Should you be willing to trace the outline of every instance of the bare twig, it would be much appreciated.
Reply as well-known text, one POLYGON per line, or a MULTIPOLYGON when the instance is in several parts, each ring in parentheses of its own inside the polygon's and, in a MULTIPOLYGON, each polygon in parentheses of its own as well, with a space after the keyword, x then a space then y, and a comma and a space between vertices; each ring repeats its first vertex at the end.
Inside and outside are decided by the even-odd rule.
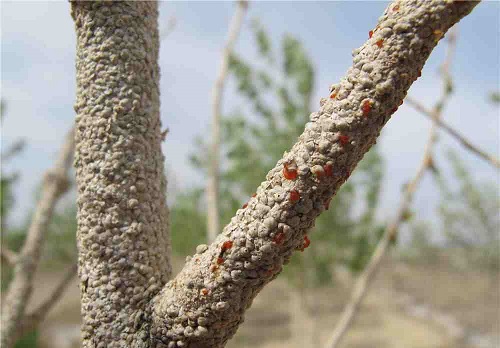
POLYGON ((10 159, 17 154, 23 150, 25 146, 26 145, 25 140, 22 139, 17 141, 13 144, 6 149, 1 155, 2 162, 10 159))
POLYGON ((218 74, 212 92, 212 135, 209 162, 209 176, 207 186, 207 222, 208 240, 212 242, 220 231, 219 208, 219 174, 220 119, 224 86, 229 70, 229 61, 232 50, 240 32, 244 16, 248 6, 248 2, 240 0, 238 3, 237 9, 231 21, 229 28, 227 41, 223 50, 218 74))
MULTIPOLYGON (((481 149, 476 145, 472 144, 467 138, 445 122, 441 120, 436 121, 440 127, 446 131, 453 137, 457 140, 466 148, 480 157, 487 161, 491 164, 497 168, 500 168, 500 161, 494 156, 488 153, 481 149)), ((410 97, 406 98, 407 103, 413 107, 413 108, 429 118, 432 118, 432 112, 429 110, 418 101, 410 97)))
POLYGON ((38 307, 24 317, 20 326, 17 333, 17 337, 20 337, 24 334, 31 331, 45 318, 48 313, 61 297, 66 290, 68 286, 76 275, 77 271, 77 264, 75 263, 68 269, 66 273, 52 292, 38 307))
POLYGON ((350 299, 342 313, 330 339, 325 347, 330 348, 337 348, 349 330, 372 281, 377 272, 382 261, 391 243, 396 237, 400 227, 405 220, 416 190, 427 170, 432 168, 433 164, 433 160, 432 155, 433 147, 437 140, 438 123, 441 117, 443 108, 452 91, 452 82, 449 70, 456 40, 454 30, 452 29, 449 36, 449 44, 446 57, 441 67, 443 82, 443 91, 431 114, 433 122, 429 133, 429 137, 424 152, 423 158, 412 180, 407 184, 399 207, 394 221, 387 227, 383 236, 379 242, 369 262, 355 283, 350 299))
POLYGON ((74 132, 72 129, 67 136, 63 147, 54 168, 48 172, 45 176, 40 197, 24 244, 19 254, 18 259, 14 268, 14 276, 9 286, 5 300, 2 309, 1 334, 0 347, 10 348, 14 342, 16 332, 20 324, 29 298, 32 292, 34 275, 40 260, 40 256, 42 247, 49 224, 57 201, 66 191, 69 187, 68 172, 71 167, 74 148, 74 132))
POLYGON ((0 252, 1 260, 11 267, 13 267, 17 261, 17 257, 18 257, 17 253, 9 249, 5 246, 2 246, 0 250, 0 252))

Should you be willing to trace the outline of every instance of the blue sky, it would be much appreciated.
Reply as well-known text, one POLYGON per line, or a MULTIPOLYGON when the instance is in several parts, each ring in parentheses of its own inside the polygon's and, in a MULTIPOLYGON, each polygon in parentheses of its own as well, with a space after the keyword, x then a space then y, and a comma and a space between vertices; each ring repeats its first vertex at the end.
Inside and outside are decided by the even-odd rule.
MULTIPOLYGON (((1 2, 1 66, 2 96, 7 102, 7 114, 2 126, 2 148, 20 138, 27 139, 28 146, 22 155, 4 165, 4 172, 21 171, 21 180, 16 192, 18 202, 11 222, 19 222, 32 206, 34 193, 43 172, 52 165, 63 136, 73 123, 74 113, 72 106, 75 98, 75 38, 68 2, 1 2)), ((203 179, 190 166, 188 160, 195 136, 208 134, 210 115, 210 96, 229 22, 235 7, 233 2, 161 2, 160 7, 160 30, 166 28, 169 17, 175 16, 177 24, 174 31, 162 41, 160 57, 161 76, 161 115, 163 124, 171 129, 164 146, 171 189, 177 192, 187 187, 204 185, 203 179)), ((319 107, 319 98, 328 94, 328 86, 336 82, 344 75, 352 60, 351 52, 364 42, 388 3, 384 1, 363 1, 295 2, 251 2, 236 50, 239 55, 252 59, 256 57, 249 19, 258 18, 277 46, 283 33, 290 33, 301 40, 315 65, 317 74, 314 101, 319 107)), ((500 4, 495 1, 485 1, 460 23, 457 49, 452 68, 455 84, 455 93, 445 112, 445 119, 491 154, 499 155, 499 125, 498 108, 487 102, 487 94, 499 89, 500 4)), ((390 218, 399 199, 401 185, 413 175, 420 160, 430 124, 428 120, 404 104, 384 129, 379 143, 386 162, 386 172, 380 216, 390 218)), ((443 41, 435 50, 422 72, 422 77, 412 87, 409 94, 431 107, 441 91, 438 68, 444 57, 445 45, 443 41)), ((498 174, 490 166, 461 148, 452 138, 442 132, 437 152, 439 160, 448 148, 457 150, 477 179, 498 182, 498 174)), ((431 180, 426 177, 416 197, 416 210, 421 218, 432 219, 438 200, 438 194, 431 180)), ((224 111, 228 112, 242 105, 232 82, 227 85, 224 101, 224 111)))

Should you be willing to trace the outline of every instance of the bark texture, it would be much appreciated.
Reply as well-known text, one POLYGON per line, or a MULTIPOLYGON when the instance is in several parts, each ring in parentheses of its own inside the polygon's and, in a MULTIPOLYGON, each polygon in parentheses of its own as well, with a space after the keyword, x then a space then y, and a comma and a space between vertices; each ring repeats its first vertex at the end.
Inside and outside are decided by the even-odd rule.
POLYGON ((330 98, 322 100, 320 111, 311 114, 311 119, 298 141, 268 174, 245 209, 240 209, 211 246, 200 246, 197 252, 175 279, 167 284, 154 301, 152 336, 160 346, 211 347, 223 347, 236 331, 253 299, 264 285, 276 277, 297 248, 303 248, 308 231, 313 227, 315 218, 323 211, 331 198, 345 181, 366 152, 375 142, 381 129, 403 100, 412 82, 416 80, 431 51, 449 28, 472 10, 477 2, 429 1, 414 1, 394 2, 386 9, 371 37, 363 46, 353 52, 353 65, 339 84, 332 87, 330 98), (293 191, 300 194, 298 202, 295 194, 289 195, 293 191))
POLYGON ((83 324, 83 347, 147 347, 149 339, 148 320, 149 302, 171 276, 168 217, 165 195, 164 159, 161 153, 161 135, 159 113, 159 89, 157 4, 153 2, 72 2, 72 12, 77 32, 77 55, 76 148, 75 161, 78 190, 78 226, 79 270, 83 324))
POLYGON ((391 4, 380 19, 371 39, 354 53, 353 65, 339 84, 332 87, 330 99, 322 99, 320 111, 314 113, 298 141, 268 174, 245 209, 240 209, 211 246, 201 245, 176 278, 169 282, 157 293, 170 274, 163 168, 160 141, 157 56, 158 44, 156 4, 147 2, 102 4, 94 3, 72 3, 78 38, 77 156, 76 161, 79 196, 79 274, 81 279, 84 347, 223 347, 236 331, 253 299, 264 285, 276 277, 295 250, 304 248, 309 240, 305 236, 316 218, 375 141, 381 129, 404 98, 409 87, 418 76, 431 51, 449 28, 472 10, 476 2, 426 1, 409 0, 391 4))

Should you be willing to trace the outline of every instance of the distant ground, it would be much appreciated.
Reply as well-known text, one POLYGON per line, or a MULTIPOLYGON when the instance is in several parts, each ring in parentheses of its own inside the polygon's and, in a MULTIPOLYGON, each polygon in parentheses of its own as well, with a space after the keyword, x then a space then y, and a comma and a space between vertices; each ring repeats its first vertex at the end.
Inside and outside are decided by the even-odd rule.
MULTIPOLYGON (((498 275, 456 271, 447 267, 435 265, 429 266, 405 264, 401 262, 386 261, 378 276, 375 284, 363 304, 361 312, 345 340, 343 348, 476 348, 500 348, 500 285, 498 275)), ((309 311, 300 314, 293 302, 296 298, 285 281, 279 278, 269 285, 255 300, 237 334, 229 344, 227 348, 284 348, 323 347, 333 328, 347 299, 352 281, 344 278, 343 282, 332 288, 309 291, 309 311), (307 332, 313 332, 312 337, 308 337, 307 332)), ((75 280, 62 300, 49 314, 41 329, 40 348, 71 348, 79 346, 79 292, 75 280)), ((55 284, 59 274, 42 272, 38 276, 40 289, 36 293, 34 303, 40 301, 48 289, 55 284)))

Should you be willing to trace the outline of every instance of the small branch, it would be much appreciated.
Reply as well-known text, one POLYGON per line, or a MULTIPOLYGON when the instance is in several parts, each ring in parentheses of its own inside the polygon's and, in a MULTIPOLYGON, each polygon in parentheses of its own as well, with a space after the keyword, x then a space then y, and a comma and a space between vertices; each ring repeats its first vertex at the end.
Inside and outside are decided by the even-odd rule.
POLYGON ((17 253, 9 249, 5 246, 2 246, 1 250, 0 248, 0 256, 3 262, 5 262, 8 266, 13 267, 17 261, 18 256, 17 253))
POLYGON ((450 38, 446 57, 441 67, 443 82, 443 91, 441 96, 431 113, 433 122, 429 133, 429 137, 424 152, 423 158, 413 178, 407 186, 404 193, 394 221, 388 226, 382 238, 379 242, 369 262, 356 282, 350 299, 341 315, 340 319, 337 324, 330 339, 325 347, 328 348, 337 348, 340 344, 351 326, 371 283, 377 272, 384 257, 387 252, 391 242, 395 240, 400 227, 404 222, 413 199, 414 194, 424 175, 427 170, 432 168, 433 164, 432 152, 437 139, 438 122, 440 121, 443 109, 452 92, 452 80, 449 70, 451 62, 451 58, 455 47, 456 38, 453 28, 450 32, 450 38))
POLYGON ((219 172, 220 122, 224 85, 229 72, 229 58, 240 32, 244 16, 248 7, 248 1, 238 1, 237 9, 231 21, 228 32, 228 38, 222 53, 222 57, 218 74, 212 92, 212 135, 210 152, 209 171, 209 176, 206 193, 207 195, 207 221, 208 241, 211 243, 220 232, 219 209, 219 172))
MULTIPOLYGON (((489 154, 482 150, 476 145, 472 144, 467 138, 442 120, 438 120, 437 122, 440 127, 446 131, 453 137, 460 142, 462 146, 463 146, 480 157, 487 161, 495 167, 500 169, 500 161, 494 156, 489 154)), ((410 105, 416 110, 428 117, 432 119, 432 112, 426 108, 418 101, 408 96, 405 100, 410 105)))
POLYGON ((75 263, 69 268, 64 276, 59 283, 54 289, 50 295, 34 310, 30 313, 26 315, 23 319, 17 334, 17 337, 21 337, 21 336, 37 327, 41 321, 45 318, 48 313, 57 302, 62 296, 73 279, 77 273, 77 264, 75 263))
POLYGON ((32 292, 34 276, 40 259, 41 250, 54 209, 58 200, 67 190, 69 186, 68 173, 71 167, 74 148, 74 131, 70 130, 54 168, 46 173, 43 184, 40 197, 24 244, 19 254, 14 270, 14 275, 9 287, 4 301, 0 333, 1 334, 0 347, 10 348, 13 344, 16 332, 20 324, 28 301, 32 292))
POLYGON ((1 154, 2 161, 6 161, 10 159, 17 154, 23 150, 26 144, 25 140, 18 140, 13 144, 9 146, 5 152, 1 154))

